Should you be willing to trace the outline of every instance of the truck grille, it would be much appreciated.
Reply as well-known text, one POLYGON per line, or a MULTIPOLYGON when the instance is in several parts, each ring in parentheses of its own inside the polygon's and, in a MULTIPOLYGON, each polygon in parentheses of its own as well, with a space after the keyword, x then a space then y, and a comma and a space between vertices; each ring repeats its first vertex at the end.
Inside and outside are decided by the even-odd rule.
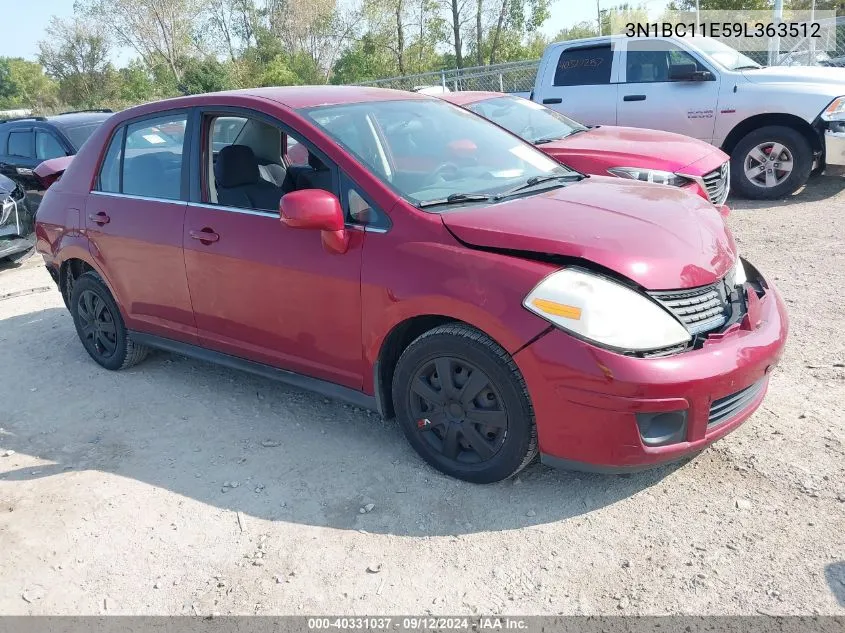
POLYGON ((680 320, 693 335, 713 330, 721 326, 726 322, 729 315, 729 307, 728 294, 725 281, 721 280, 713 284, 685 290, 655 291, 648 293, 659 302, 680 320))
POLYGON ((704 175, 702 179, 710 200, 715 205, 719 205, 724 204, 729 194, 730 182, 730 162, 725 162, 720 168, 704 175))
POLYGON ((735 393, 713 401, 710 408, 708 423, 708 429, 727 421, 744 412, 757 397, 765 386, 765 378, 735 393))

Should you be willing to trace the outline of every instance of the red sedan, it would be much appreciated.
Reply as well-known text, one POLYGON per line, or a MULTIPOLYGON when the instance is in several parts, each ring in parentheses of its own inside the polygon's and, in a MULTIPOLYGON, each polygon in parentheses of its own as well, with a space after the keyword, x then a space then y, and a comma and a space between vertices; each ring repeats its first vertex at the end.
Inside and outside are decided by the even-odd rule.
POLYGON ((681 187, 699 195, 717 205, 724 204, 728 196, 730 183, 729 156, 709 143, 678 134, 655 130, 613 126, 599 126, 588 128, 551 109, 520 97, 491 92, 468 92, 445 93, 438 97, 476 113, 520 136, 557 160, 583 173, 614 176, 681 187))
POLYGON ((106 369, 126 369, 155 347, 254 372, 347 400, 396 418, 413 447, 436 469, 473 482, 493 482, 515 474, 539 453, 549 464, 608 471, 629 470, 666 462, 697 451, 736 428, 760 405, 787 336, 787 318, 777 289, 740 256, 722 217, 712 205, 682 190, 576 173, 499 127, 439 99, 416 94, 359 87, 300 87, 257 89, 180 98, 139 106, 114 115, 97 131, 47 193, 37 216, 37 246, 65 301, 87 354, 106 369), (306 156, 293 160, 292 148, 307 149, 306 156), (160 133, 179 126, 185 134, 160 133))

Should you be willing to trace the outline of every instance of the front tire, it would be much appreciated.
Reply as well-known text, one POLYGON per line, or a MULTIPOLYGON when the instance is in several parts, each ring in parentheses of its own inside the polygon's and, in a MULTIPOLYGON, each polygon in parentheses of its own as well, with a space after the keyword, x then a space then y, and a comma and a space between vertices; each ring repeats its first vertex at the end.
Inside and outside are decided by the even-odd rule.
POLYGON ((91 358, 104 368, 111 370, 125 369, 134 365, 143 360, 148 354, 148 348, 134 343, 129 336, 117 305, 107 287, 95 272, 86 272, 74 281, 70 295, 70 308, 77 334, 91 358))
POLYGON ((399 424, 413 448, 433 467, 453 477, 476 483, 492 483, 511 477, 525 467, 537 454, 537 435, 533 410, 524 380, 515 363, 507 352, 482 332, 462 324, 450 324, 435 328, 423 334, 411 343, 398 360, 393 379, 393 401, 399 424))
POLYGON ((806 183, 812 170, 813 158, 813 151, 807 138, 795 129, 783 126, 765 126, 749 133, 738 142, 731 154, 732 188, 745 197, 753 199, 776 199, 791 195, 806 183))

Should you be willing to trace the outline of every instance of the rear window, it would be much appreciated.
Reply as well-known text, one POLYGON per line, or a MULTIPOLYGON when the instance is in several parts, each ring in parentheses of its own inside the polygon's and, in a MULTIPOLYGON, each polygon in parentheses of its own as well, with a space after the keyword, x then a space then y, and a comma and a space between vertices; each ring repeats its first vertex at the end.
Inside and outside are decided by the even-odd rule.
POLYGON ((87 139, 100 127, 105 119, 103 121, 99 121, 82 125, 62 128, 64 132, 76 150, 78 152, 87 139))
POLYGON ((598 85, 610 83, 613 52, 610 44, 592 46, 569 48, 563 51, 559 58, 555 74, 554 86, 598 85))

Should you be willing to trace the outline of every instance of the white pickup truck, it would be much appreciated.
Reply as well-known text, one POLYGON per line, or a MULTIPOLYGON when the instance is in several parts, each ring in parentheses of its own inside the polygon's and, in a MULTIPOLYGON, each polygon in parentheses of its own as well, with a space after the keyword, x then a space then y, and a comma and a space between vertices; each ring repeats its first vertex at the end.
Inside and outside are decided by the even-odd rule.
POLYGON ((591 126, 602 124, 658 129, 687 135, 715 144, 731 156, 731 188, 749 198, 773 199, 789 195, 805 184, 813 169, 828 165, 845 165, 845 68, 815 67, 764 67, 718 40, 707 38, 628 38, 624 36, 611 36, 554 43, 544 51, 531 98, 591 126))

